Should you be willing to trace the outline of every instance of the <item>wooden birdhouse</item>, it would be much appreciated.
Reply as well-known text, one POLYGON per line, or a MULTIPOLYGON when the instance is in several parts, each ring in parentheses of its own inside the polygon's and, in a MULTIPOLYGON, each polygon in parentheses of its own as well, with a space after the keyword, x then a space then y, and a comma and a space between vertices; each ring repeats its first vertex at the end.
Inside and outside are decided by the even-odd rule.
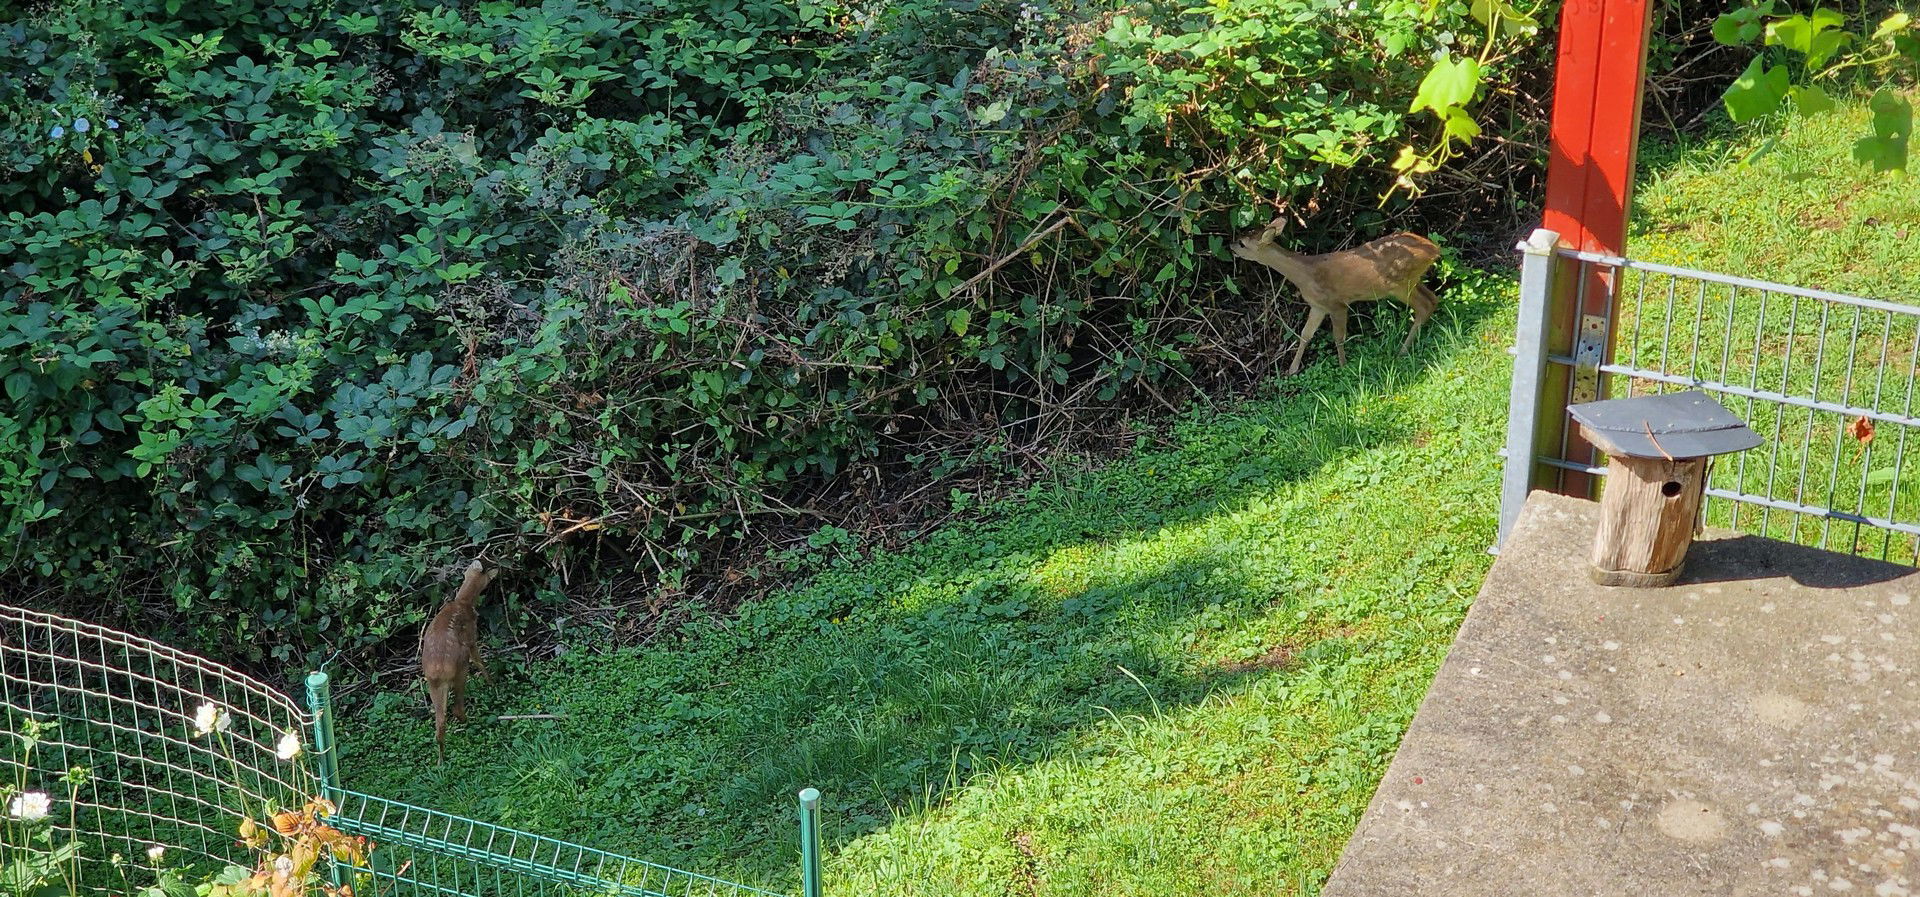
POLYGON ((1710 457, 1759 446, 1761 437, 1704 392, 1692 391, 1586 403, 1568 408, 1587 440, 1608 454, 1608 466, 1590 574, 1598 584, 1647 587, 1668 585, 1679 576, 1697 527, 1710 457))

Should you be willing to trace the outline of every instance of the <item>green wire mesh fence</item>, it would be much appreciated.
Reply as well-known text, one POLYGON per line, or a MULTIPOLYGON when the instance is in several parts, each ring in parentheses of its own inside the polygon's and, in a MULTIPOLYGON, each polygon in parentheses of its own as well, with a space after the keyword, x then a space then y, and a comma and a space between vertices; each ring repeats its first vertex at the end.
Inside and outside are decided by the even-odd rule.
POLYGON ((6 744, 0 747, 0 784, 27 793, 44 792, 53 800, 49 821, 63 837, 78 840, 96 863, 117 854, 138 858, 153 844, 217 863, 251 863, 234 836, 245 807, 298 807, 315 792, 316 780, 306 764, 277 757, 283 739, 306 729, 307 716, 297 703, 234 670, 140 637, 36 611, 0 605, 0 705, 4 705, 6 744))
MULTIPOLYGON (((11 751, 0 747, 0 788, 48 792, 56 805, 49 818, 56 831, 81 839, 93 864, 116 855, 138 856, 155 844, 218 864, 250 865, 254 858, 233 836, 243 819, 265 807, 299 807, 313 796, 325 797, 336 810, 326 821, 347 834, 365 836, 374 844, 369 869, 378 897, 733 897, 776 893, 347 789, 341 782, 328 677, 319 671, 308 676, 306 708, 245 674, 143 638, 40 612, 0 605, 0 694, 11 751)), ((804 897, 820 897, 819 794, 809 788, 801 794, 802 885, 804 897)))

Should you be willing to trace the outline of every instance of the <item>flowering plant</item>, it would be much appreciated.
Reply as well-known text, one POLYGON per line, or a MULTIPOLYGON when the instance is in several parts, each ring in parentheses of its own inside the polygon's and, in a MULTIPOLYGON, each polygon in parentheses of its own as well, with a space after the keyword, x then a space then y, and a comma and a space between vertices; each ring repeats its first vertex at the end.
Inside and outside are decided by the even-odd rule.
MULTIPOLYGON (((34 752, 56 724, 28 718, 21 732, 15 734, 22 754, 14 783, 0 785, 0 807, 4 807, 4 826, 0 828, 0 894, 24 897, 76 897, 79 885, 79 845, 69 825, 63 837, 52 823, 56 812, 56 797, 51 791, 31 787, 28 776, 34 752)), ((90 776, 86 767, 73 766, 55 780, 66 788, 65 808, 71 819, 78 790, 90 776)))

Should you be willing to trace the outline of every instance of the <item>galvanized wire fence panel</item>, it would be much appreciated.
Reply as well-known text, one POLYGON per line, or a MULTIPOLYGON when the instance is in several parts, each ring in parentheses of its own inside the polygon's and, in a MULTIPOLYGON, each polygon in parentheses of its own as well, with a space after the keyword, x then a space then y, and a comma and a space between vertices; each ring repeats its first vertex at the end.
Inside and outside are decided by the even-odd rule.
MULTIPOLYGON (((1920 566, 1920 453, 1908 453, 1920 420, 1914 416, 1916 374, 1920 371, 1920 307, 1564 249, 1555 252, 1554 266, 1577 266, 1571 276, 1550 279, 1610 288, 1615 344, 1611 357, 1595 367, 1609 376, 1608 398, 1693 389, 1707 390, 1764 437, 1761 447, 1716 461, 1709 473, 1704 523, 1839 551, 1920 566)), ((1536 462, 1565 470, 1605 473, 1581 459, 1569 459, 1565 440, 1559 445, 1536 446, 1536 462)), ((1546 364, 1576 367, 1572 356, 1547 355, 1546 364)), ((1572 391, 1582 378, 1569 375, 1567 402, 1579 400, 1572 391)), ((1522 298, 1522 302, 1545 302, 1545 294, 1522 298)))
MULTIPOLYGON (((598 895, 609 897, 734 897, 774 893, 484 822, 347 790, 341 786, 327 675, 311 674, 307 707, 242 673, 153 641, 51 614, 0 605, 0 705, 5 713, 0 746, 0 791, 47 792, 53 803, 49 819, 59 842, 80 841, 87 890, 124 892, 126 886, 103 863, 117 854, 137 863, 155 845, 212 865, 252 866, 259 857, 235 837, 245 817, 265 825, 271 810, 299 808, 316 795, 330 799, 337 811, 325 821, 348 834, 366 836, 373 844, 370 873, 380 897, 498 897, 598 895)), ((819 895, 817 793, 802 804, 803 879, 809 897, 819 895)))
POLYGON ((739 897, 774 893, 470 819, 351 791, 338 791, 339 814, 329 821, 347 833, 364 835, 378 844, 371 872, 380 883, 380 893, 400 897, 456 895, 511 895, 515 897, 570 897, 574 895, 608 895, 612 897, 739 897))
POLYGON ((97 864, 117 854, 138 859, 154 844, 210 861, 249 864, 253 858, 236 844, 235 832, 243 814, 258 814, 267 804, 296 808, 316 790, 314 776, 302 760, 280 760, 276 750, 288 732, 298 738, 308 722, 305 711, 280 693, 233 670, 143 638, 37 611, 0 606, 0 695, 7 744, 0 745, 0 784, 26 792, 45 792, 53 799, 50 822, 63 839, 77 835, 86 863, 97 864))

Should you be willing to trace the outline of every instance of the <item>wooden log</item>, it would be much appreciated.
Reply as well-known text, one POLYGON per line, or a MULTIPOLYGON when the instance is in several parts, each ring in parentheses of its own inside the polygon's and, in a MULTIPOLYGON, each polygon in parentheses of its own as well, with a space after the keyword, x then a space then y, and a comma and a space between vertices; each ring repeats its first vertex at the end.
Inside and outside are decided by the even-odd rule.
POLYGON ((1668 585, 1679 576, 1696 529, 1705 483, 1707 458, 1674 459, 1610 456, 1591 568, 1592 580, 1601 585, 1652 587, 1668 585))

